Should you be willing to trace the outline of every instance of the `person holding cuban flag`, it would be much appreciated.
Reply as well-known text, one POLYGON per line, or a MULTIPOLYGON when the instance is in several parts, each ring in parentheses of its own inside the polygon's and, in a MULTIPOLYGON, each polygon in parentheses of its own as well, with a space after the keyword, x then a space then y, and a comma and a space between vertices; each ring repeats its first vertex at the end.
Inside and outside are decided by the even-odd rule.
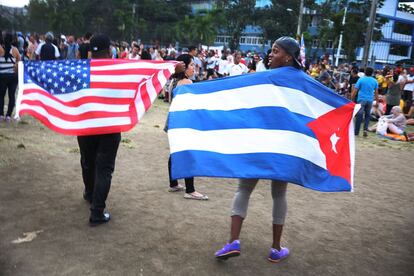
MULTIPOLYGON (((224 247, 215 253, 215 258, 224 260, 240 255, 240 243, 239 238, 243 222, 247 214, 248 205, 250 196, 254 189, 259 179, 239 179, 239 185, 234 197, 232 206, 231 215, 230 240, 224 247)), ((276 180, 271 180, 271 192, 273 200, 273 242, 268 256, 268 260, 276 263, 290 255, 288 248, 281 246, 281 237, 287 211, 287 202, 286 198, 287 182, 276 180)), ((270 69, 280 68, 281 67, 290 66, 300 70, 302 67, 300 59, 300 47, 297 41, 290 37, 281 37, 274 42, 271 53, 269 55, 269 65, 270 69)))

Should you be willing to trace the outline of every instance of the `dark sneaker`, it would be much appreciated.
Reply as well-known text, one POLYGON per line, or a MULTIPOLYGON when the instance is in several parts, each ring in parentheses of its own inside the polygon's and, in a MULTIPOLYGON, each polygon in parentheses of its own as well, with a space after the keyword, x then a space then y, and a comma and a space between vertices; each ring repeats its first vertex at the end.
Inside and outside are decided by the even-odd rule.
POLYGON ((240 241, 238 240, 236 240, 231 243, 227 243, 223 248, 215 253, 215 257, 218 259, 226 260, 231 257, 235 257, 240 255, 240 241))
POLYGON ((281 250, 279 251, 273 248, 270 249, 268 260, 276 263, 289 256, 289 252, 288 248, 281 247, 281 250))
POLYGON ((89 219, 90 226, 95 226, 106 223, 110 221, 110 216, 109 212, 105 211, 100 215, 91 215, 89 219))

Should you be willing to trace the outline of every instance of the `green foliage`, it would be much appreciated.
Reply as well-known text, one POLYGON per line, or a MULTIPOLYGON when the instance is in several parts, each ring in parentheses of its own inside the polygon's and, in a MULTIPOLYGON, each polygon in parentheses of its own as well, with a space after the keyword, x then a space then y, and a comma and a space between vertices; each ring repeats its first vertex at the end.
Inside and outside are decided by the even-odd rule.
POLYGON ((223 11, 223 14, 226 20, 224 27, 226 34, 230 35, 229 48, 233 50, 237 49, 239 45, 239 42, 242 32, 247 25, 253 23, 253 19, 255 14, 255 8, 256 0, 217 0, 216 3, 218 8, 223 11))

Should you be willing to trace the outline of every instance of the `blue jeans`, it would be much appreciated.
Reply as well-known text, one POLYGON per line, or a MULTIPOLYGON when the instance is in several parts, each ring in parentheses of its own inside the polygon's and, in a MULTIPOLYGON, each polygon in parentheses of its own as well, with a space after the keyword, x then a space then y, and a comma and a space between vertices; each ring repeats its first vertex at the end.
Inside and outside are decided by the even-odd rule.
POLYGON ((362 118, 364 115, 364 131, 368 130, 368 127, 370 119, 370 114, 372 106, 372 101, 362 101, 358 103, 361 105, 361 109, 358 112, 356 116, 355 129, 355 135, 359 135, 360 127, 362 122, 362 118))

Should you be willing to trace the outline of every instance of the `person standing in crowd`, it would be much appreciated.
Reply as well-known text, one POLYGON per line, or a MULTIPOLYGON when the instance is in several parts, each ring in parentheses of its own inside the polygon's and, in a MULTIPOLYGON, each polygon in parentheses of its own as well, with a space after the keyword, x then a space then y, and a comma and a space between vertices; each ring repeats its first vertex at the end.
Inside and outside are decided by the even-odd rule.
POLYGON ((217 74, 219 78, 225 77, 227 74, 227 67, 228 63, 226 54, 223 51, 221 58, 218 62, 218 67, 217 74))
POLYGON ((79 46, 76 42, 74 36, 70 35, 69 37, 68 35, 68 46, 67 59, 71 60, 72 59, 76 59, 77 54, 79 47, 79 46))
MULTIPOLYGON (((349 95, 349 99, 351 99, 353 88, 354 90, 355 85, 359 79, 358 73, 358 69, 357 67, 353 67, 351 70, 350 74, 349 83, 349 92, 348 90, 349 95)), ((355 101, 356 103, 356 98, 355 101)))
POLYGON ((21 57, 18 49, 12 45, 13 37, 12 33, 6 33, 4 39, 1 30, 0 33, 0 109, 0 121, 6 120, 7 122, 11 122, 11 118, 15 105, 15 95, 18 82, 17 67, 18 62, 21 60, 21 57), (6 93, 7 90, 9 99, 6 117, 4 117, 4 100, 6 93))
MULTIPOLYGON (((177 57, 177 61, 183 62, 185 66, 185 70, 174 74, 173 79, 170 85, 171 87, 169 90, 170 103, 173 98, 172 94, 175 87, 183 85, 191 84, 193 83, 190 78, 194 73, 194 62, 192 56, 188 54, 183 54, 177 57)), ((196 191, 194 187, 194 178, 193 177, 189 178, 185 178, 185 191, 184 198, 188 199, 203 200, 208 200, 208 196, 202 194, 196 191)), ((171 173, 171 155, 168 162, 169 180, 170 189, 169 187, 169 192, 176 192, 183 191, 184 187, 179 184, 177 180, 172 180, 171 173)), ((168 131, 168 119, 164 130, 168 131)))
POLYGON ((137 60, 141 59, 139 52, 139 45, 136 43, 132 43, 132 48, 131 52, 128 56, 128 59, 137 60))
POLYGON ((206 79, 214 78, 216 76, 215 72, 215 68, 217 61, 214 50, 210 50, 208 53, 208 57, 206 59, 206 68, 207 74, 206 79))
POLYGON ((240 52, 236 51, 234 54, 234 63, 230 65, 229 65, 227 73, 230 76, 234 76, 248 73, 248 69, 246 65, 241 62, 242 56, 240 52))
POLYGON ((84 35, 83 42, 79 47, 78 50, 77 58, 80 59, 90 59, 91 57, 91 53, 90 40, 92 36, 92 33, 88 32, 84 35))
POLYGON ((409 74, 407 75, 405 80, 402 94, 402 98, 404 102, 404 107, 403 112, 407 114, 412 104, 412 100, 414 87, 414 67, 411 67, 409 70, 409 74))
POLYGON ((361 105, 361 107, 356 116, 355 129, 355 135, 358 136, 359 134, 360 128, 362 121, 363 116, 364 118, 364 129, 363 136, 367 138, 367 134, 370 117, 370 113, 372 108, 372 104, 375 99, 378 103, 378 83, 376 79, 372 76, 374 71, 372 67, 366 67, 364 76, 359 78, 355 86, 351 96, 352 100, 354 100, 357 93, 356 102, 361 105))
POLYGON ((404 77, 398 76, 400 75, 393 70, 391 70, 389 75, 386 76, 385 79, 387 81, 388 91, 386 97, 386 110, 385 115, 389 115, 393 106, 398 106, 400 105, 401 95, 401 88, 403 87, 404 83, 404 77))
MULTIPOLYGON (((216 259, 226 259, 240 255, 240 243, 239 238, 243 222, 247 215, 248 204, 251 194, 259 180, 257 179, 240 179, 238 189, 234 197, 231 215, 230 239, 226 245, 215 253, 216 259)), ((268 256, 268 260, 275 263, 289 256, 289 249, 281 246, 281 240, 287 209, 287 202, 286 198, 287 182, 278 180, 271 180, 271 190, 273 201, 273 242, 268 256)), ((270 68, 272 69, 289 66, 297 68, 299 74, 301 70, 300 53, 300 47, 297 41, 290 37, 281 37, 275 41, 272 47, 272 51, 269 56, 270 68)))
MULTIPOLYGON (((79 136, 77 138, 80 150, 81 159, 82 175, 85 188, 83 194, 83 198, 91 204, 90 210, 91 210, 89 221, 90 225, 93 226, 106 223, 110 220, 110 216, 109 212, 105 211, 106 204, 105 203, 110 189, 112 176, 115 166, 115 161, 121 137, 121 133, 114 133, 101 135, 79 136)), ((105 34, 96 34, 90 41, 91 59, 110 59, 112 54, 110 50, 110 39, 105 34)))
POLYGON ((53 44, 54 39, 53 32, 49 32, 45 34, 45 42, 41 43, 40 43, 35 52, 38 59, 43 60, 54 60, 59 58, 60 56, 59 50, 57 46, 53 44))
POLYGON ((34 35, 30 35, 29 38, 29 40, 27 54, 30 60, 35 60, 36 58, 35 50, 37 49, 38 45, 38 40, 37 42, 34 35))
POLYGON ((189 49, 188 54, 191 55, 194 62, 194 73, 190 78, 192 82, 194 82, 198 80, 198 76, 200 67, 199 68, 199 63, 197 63, 195 59, 197 58, 197 54, 198 50, 196 46, 190 46, 189 49))

